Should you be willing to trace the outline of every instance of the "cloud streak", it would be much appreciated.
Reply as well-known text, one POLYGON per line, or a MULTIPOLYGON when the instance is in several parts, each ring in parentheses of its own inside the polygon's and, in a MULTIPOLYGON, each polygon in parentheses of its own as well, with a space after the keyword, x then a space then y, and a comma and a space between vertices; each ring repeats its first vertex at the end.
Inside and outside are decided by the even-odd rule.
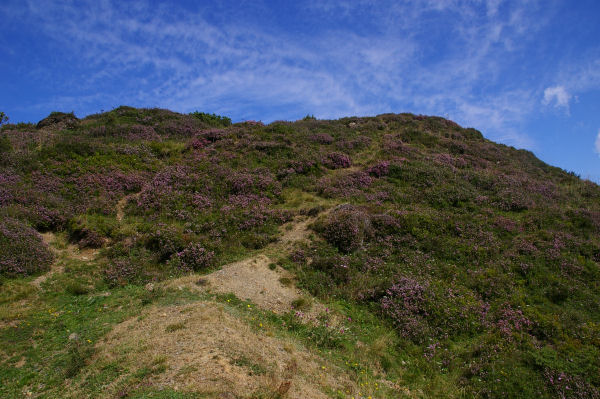
POLYGON ((569 107, 569 103, 572 97, 563 86, 555 86, 553 87, 549 87, 544 90, 543 104, 548 105, 553 105, 558 108, 563 108, 568 111, 569 107))

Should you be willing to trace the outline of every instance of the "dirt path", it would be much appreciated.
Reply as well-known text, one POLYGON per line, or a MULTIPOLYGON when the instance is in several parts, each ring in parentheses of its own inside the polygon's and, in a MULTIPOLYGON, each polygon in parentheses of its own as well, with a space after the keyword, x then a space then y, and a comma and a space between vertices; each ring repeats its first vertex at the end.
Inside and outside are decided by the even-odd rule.
MULTIPOLYGON (((300 242, 306 241, 312 232, 308 227, 317 217, 298 217, 297 219, 281 227, 282 233, 278 241, 265 248, 262 254, 223 266, 221 269, 200 278, 196 275, 187 276, 167 282, 167 286, 181 288, 185 287, 194 290, 207 290, 214 293, 232 293, 241 299, 251 301, 261 308, 280 314, 285 313, 293 308, 293 302, 305 296, 301 291, 294 286, 294 275, 274 264, 274 260, 264 253, 277 253, 282 254, 290 250, 300 242)), ((306 310, 308 320, 326 309, 315 302, 312 307, 306 310)))
MULTIPOLYGON (((51 232, 41 233, 43 240, 53 252, 56 258, 49 271, 33 280, 32 284, 38 288, 53 275, 64 271, 64 267, 63 263, 65 259, 74 259, 86 262, 94 260, 98 253, 98 249, 92 249, 88 248, 80 249, 75 245, 67 243, 63 243, 59 244, 59 240, 55 233, 51 232)), ((139 197, 140 193, 133 193, 122 198, 116 205, 116 218, 120 223, 124 217, 124 209, 130 199, 139 197)))
POLYGON ((124 209, 130 199, 137 199, 140 195, 139 191, 138 193, 135 193, 124 196, 121 200, 119 200, 116 206, 116 218, 120 223, 123 219, 125 214, 124 213, 124 209))
MULTIPOLYGON (((212 395, 221 398, 254 397, 283 397, 292 399, 329 397, 325 392, 339 391, 349 393, 357 392, 357 386, 346 372, 288 338, 277 337, 261 324, 261 320, 252 318, 254 326, 228 312, 222 304, 211 301, 204 301, 186 305, 156 306, 148 309, 142 314, 120 324, 96 345, 97 353, 82 381, 86 381, 105 365, 116 362, 129 371, 106 387, 106 397, 113 397, 128 375, 142 368, 160 367, 164 370, 152 377, 152 385, 212 395)), ((302 292, 293 285, 293 274, 275 265, 266 253, 283 253, 308 238, 311 232, 308 226, 317 218, 299 217, 292 222, 282 227, 280 239, 253 257, 229 264, 206 276, 191 275, 161 283, 164 288, 203 290, 214 293, 232 293, 241 299, 252 301, 260 308, 280 314, 290 310, 294 301, 304 296, 302 292)), ((321 304, 313 304, 311 309, 306 311, 306 320, 311 320, 309 315, 322 313, 325 309, 321 304)), ((74 386, 73 397, 85 394, 74 386)))
POLYGON ((55 255, 55 260, 51 266, 50 270, 46 273, 37 277, 31 283, 38 288, 41 288, 41 284, 45 282, 49 278, 55 274, 64 272, 64 264, 65 259, 74 259, 86 262, 93 260, 97 256, 98 250, 86 248, 87 249, 79 249, 76 245, 70 244, 59 245, 59 239, 54 232, 47 232, 41 234, 43 240, 49 247, 55 255))

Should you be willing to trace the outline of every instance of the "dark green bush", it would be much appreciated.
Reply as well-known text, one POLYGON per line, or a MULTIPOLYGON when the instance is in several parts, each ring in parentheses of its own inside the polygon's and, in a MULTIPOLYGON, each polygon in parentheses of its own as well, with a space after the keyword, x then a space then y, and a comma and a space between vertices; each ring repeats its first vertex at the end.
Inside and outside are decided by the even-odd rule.
POLYGON ((230 126, 232 122, 229 117, 206 113, 202 112, 194 111, 190 115, 211 126, 221 126, 225 127, 230 126))

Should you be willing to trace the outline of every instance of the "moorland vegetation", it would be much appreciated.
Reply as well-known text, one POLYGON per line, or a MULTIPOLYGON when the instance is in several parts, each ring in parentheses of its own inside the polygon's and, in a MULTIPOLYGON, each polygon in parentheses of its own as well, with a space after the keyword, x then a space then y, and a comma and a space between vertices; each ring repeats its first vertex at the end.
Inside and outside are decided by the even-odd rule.
MULTIPOLYGON (((472 128, 464 128, 444 118, 407 114, 393 114, 325 120, 309 117, 293 122, 233 122, 226 117, 198 112, 186 115, 160 109, 138 109, 124 106, 80 119, 72 113, 54 112, 37 124, 4 124, 0 130, 0 393, 6 398, 34 392, 44 397, 59 397, 64 387, 77 383, 92 397, 125 372, 115 364, 92 377, 85 371, 94 360, 95 344, 117 324, 139 313, 144 307, 202 300, 188 291, 148 290, 146 286, 193 273, 205 274, 263 250, 279 239, 282 227, 301 217, 313 217, 311 238, 278 255, 275 265, 293 273, 296 286, 349 321, 347 327, 308 326, 295 320, 303 315, 297 308, 282 316, 264 313, 264 320, 354 373, 361 382, 394 381, 385 388, 373 388, 373 397, 472 397, 600 398, 600 186, 538 160, 531 152, 494 143, 472 128), (36 288, 31 282, 45 273, 72 247, 95 250, 94 261, 63 260, 64 268, 36 288), (43 237, 56 236, 53 246, 43 237)), ((155 367, 121 382, 126 397, 194 397, 192 392, 154 391, 146 376, 161 371, 155 367)), ((217 297, 224 307, 252 306, 235 298, 217 297)), ((330 397, 368 397, 332 390, 330 397)))

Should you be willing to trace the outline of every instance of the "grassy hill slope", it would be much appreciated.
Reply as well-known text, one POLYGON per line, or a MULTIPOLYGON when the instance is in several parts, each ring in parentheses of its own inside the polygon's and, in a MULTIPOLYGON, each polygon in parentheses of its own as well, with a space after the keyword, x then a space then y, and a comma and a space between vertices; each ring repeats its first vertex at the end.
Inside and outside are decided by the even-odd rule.
MULTIPOLYGON (((331 397, 549 397, 600 398, 600 186, 539 161, 532 153, 493 143, 471 128, 465 129, 444 118, 390 113, 374 117, 270 123, 248 122, 232 124, 228 118, 199 113, 184 115, 160 109, 120 108, 78 120, 73 114, 54 113, 37 124, 5 125, 0 131, 0 390, 4 397, 72 395, 138 397, 198 397, 200 391, 176 386, 157 377, 175 366, 172 360, 146 359, 149 364, 98 363, 103 349, 96 344, 120 323, 142 314, 159 316, 158 308, 208 301, 260 333, 264 322, 273 337, 294 342, 338 371, 339 384, 323 380, 313 391, 331 397), (258 316, 247 316, 253 301, 193 288, 176 289, 167 282, 195 273, 208 274, 227 264, 261 254, 269 257, 271 269, 289 272, 287 279, 305 293, 286 314, 260 308, 258 316), (310 225, 311 234, 282 246, 282 237, 301 221, 310 225), (309 323, 301 320, 313 302, 328 309, 309 323)), ((294 393, 262 381, 253 390, 230 393, 234 397, 285 397, 294 393)), ((278 371, 245 358, 237 366, 275 376, 278 371)), ((202 395, 217 397, 227 390, 202 395)))

